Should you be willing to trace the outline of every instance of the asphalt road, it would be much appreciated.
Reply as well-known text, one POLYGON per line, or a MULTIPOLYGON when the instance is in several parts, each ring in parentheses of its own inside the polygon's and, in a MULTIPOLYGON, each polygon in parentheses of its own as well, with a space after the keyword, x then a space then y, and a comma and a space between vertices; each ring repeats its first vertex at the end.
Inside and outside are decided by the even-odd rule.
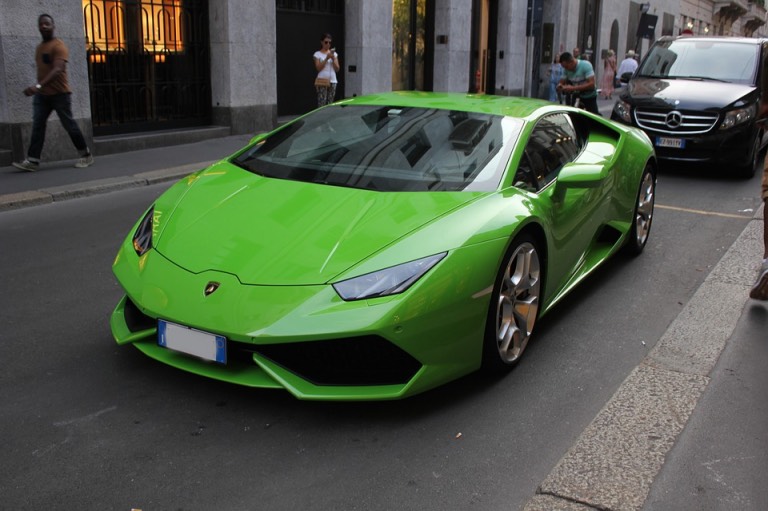
MULTIPOLYGON (((109 331, 108 316, 121 293, 109 268, 118 246, 141 212, 167 185, 152 186, 0 213, 0 274, 5 292, 0 296, 0 359, 5 363, 0 376, 0 420, 5 448, 0 467, 1 507, 11 509, 203 509, 420 509, 520 509, 635 367, 645 358, 749 221, 758 205, 758 182, 726 179, 689 170, 661 173, 658 188, 656 217, 647 250, 639 259, 614 259, 543 319, 521 365, 502 379, 490 379, 474 375, 403 402, 343 404, 299 402, 283 391, 251 390, 205 380, 153 362, 129 346, 116 347, 109 331)), ((665 506, 664 492, 657 494, 658 509, 685 509, 665 506)))

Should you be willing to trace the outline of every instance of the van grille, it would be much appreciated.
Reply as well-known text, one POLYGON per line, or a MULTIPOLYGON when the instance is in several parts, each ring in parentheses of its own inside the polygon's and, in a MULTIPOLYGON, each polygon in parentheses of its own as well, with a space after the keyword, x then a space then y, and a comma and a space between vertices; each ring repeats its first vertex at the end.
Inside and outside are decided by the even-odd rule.
POLYGON ((634 113, 636 122, 639 127, 656 132, 663 133, 680 135, 685 134, 698 134, 705 133, 711 130, 718 120, 718 115, 699 112, 687 112, 675 110, 663 110, 636 109, 634 113))

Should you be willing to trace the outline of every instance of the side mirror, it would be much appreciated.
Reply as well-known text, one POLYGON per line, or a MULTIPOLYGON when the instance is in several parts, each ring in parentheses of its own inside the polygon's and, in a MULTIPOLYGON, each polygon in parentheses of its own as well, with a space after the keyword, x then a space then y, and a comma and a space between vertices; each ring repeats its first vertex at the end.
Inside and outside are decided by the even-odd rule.
POLYGON ((627 73, 623 73, 620 77, 620 81, 623 83, 628 83, 630 80, 633 74, 632 72, 625 72, 627 73))
POLYGON ((569 163, 562 168, 557 179, 557 185, 572 188, 591 188, 598 187, 608 176, 609 170, 606 165, 591 164, 569 163))

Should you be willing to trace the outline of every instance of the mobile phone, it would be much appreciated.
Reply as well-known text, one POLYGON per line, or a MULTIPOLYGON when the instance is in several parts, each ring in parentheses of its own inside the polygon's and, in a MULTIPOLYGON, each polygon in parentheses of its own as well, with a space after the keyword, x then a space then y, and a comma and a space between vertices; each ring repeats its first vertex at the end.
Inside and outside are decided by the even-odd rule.
POLYGON ((335 48, 331 48, 330 51, 331 53, 335 53, 336 49, 335 48))

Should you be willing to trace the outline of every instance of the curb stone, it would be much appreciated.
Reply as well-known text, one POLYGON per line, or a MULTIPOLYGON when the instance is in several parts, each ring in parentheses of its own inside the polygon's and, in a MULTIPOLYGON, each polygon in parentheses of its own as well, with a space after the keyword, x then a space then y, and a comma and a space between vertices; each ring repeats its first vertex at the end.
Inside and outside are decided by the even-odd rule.
POLYGON ((18 209, 105 193, 177 180, 196 171, 204 168, 219 160, 201 162, 139 173, 131 176, 108 178, 47 188, 39 190, 22 192, 0 195, 0 211, 18 209))
POLYGON ((0 211, 34 206, 51 203, 54 200, 50 194, 38 191, 25 191, 27 192, 22 192, 0 195, 0 211))

